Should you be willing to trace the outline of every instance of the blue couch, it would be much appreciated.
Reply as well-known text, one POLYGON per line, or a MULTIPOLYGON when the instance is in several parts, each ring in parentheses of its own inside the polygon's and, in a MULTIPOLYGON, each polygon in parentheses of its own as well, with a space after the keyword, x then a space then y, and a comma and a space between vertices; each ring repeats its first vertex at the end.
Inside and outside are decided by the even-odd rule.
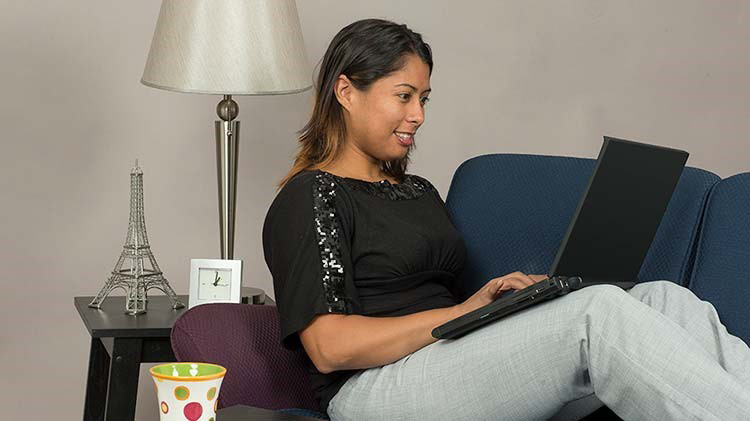
MULTIPOLYGON (((461 279, 462 290, 454 292, 464 300, 492 278, 511 272, 547 273, 594 166, 594 159, 517 154, 488 154, 466 160, 455 172, 445 201, 454 223, 463 236, 467 247, 467 264, 461 279)), ((700 298, 712 303, 729 332, 750 343, 747 305, 750 301, 750 277, 745 271, 750 263, 750 210, 743 205, 750 204, 750 172, 723 179, 703 169, 686 167, 636 281, 669 280, 691 289, 700 298)), ((278 344, 278 317, 268 306, 251 306, 239 304, 212 304, 189 309, 175 324, 172 335, 173 350, 180 361, 205 361, 224 365, 228 370, 219 399, 219 407, 244 404, 326 419, 312 398, 302 367, 303 352, 288 352, 278 344), (230 340, 226 332, 244 332, 230 340), (247 378, 252 379, 254 387, 247 388, 247 378), (244 352, 226 352, 227 348, 244 352)), ((584 419, 619 419, 593 395, 566 404, 552 419, 556 421, 584 419)))

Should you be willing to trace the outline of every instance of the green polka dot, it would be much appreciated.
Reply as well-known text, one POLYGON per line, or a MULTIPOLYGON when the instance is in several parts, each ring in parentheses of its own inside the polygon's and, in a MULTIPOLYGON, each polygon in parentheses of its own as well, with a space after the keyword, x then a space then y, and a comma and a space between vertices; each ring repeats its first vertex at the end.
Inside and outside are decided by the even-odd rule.
POLYGON ((214 387, 208 390, 207 397, 208 400, 212 400, 215 396, 216 392, 216 388, 214 387))
POLYGON ((175 397, 179 400, 184 400, 188 398, 189 396, 189 391, 186 387, 182 386, 180 386, 175 389, 175 397))

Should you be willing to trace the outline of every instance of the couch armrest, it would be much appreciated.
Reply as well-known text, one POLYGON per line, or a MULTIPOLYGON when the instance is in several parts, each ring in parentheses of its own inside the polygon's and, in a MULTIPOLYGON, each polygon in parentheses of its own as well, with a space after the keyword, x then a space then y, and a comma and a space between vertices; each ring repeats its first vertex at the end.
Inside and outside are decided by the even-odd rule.
POLYGON ((700 298, 713 304, 722 322, 730 333, 750 344, 750 330, 748 306, 750 302, 750 212, 748 205, 750 201, 750 173, 742 173, 725 179, 716 184, 710 194, 699 236, 695 262, 688 287, 700 298))

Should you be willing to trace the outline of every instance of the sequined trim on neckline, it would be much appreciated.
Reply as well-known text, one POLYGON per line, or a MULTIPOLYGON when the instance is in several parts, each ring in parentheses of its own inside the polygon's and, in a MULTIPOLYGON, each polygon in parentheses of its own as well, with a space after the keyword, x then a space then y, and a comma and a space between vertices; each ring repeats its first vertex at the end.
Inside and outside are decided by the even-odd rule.
POLYGON ((319 174, 327 175, 331 177, 344 182, 353 189, 365 192, 383 199, 396 200, 407 200, 419 197, 426 192, 433 189, 430 183, 421 177, 411 174, 406 174, 403 181, 397 184, 392 184, 389 180, 371 181, 339 176, 319 169, 319 174))
POLYGON ((341 232, 339 222, 336 216, 336 181, 326 173, 317 173, 312 188, 315 230, 317 234, 318 246, 322 267, 322 281, 326 304, 330 313, 352 313, 347 308, 347 302, 345 290, 345 276, 340 243, 341 232))

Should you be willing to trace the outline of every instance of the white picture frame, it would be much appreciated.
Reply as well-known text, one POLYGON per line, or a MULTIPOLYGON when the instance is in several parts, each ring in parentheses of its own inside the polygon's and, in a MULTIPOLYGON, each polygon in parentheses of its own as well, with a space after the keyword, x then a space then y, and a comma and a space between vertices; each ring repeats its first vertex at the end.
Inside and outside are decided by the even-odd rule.
POLYGON ((240 303, 242 286, 242 260, 212 259, 191 259, 191 263, 188 308, 207 303, 240 303))

